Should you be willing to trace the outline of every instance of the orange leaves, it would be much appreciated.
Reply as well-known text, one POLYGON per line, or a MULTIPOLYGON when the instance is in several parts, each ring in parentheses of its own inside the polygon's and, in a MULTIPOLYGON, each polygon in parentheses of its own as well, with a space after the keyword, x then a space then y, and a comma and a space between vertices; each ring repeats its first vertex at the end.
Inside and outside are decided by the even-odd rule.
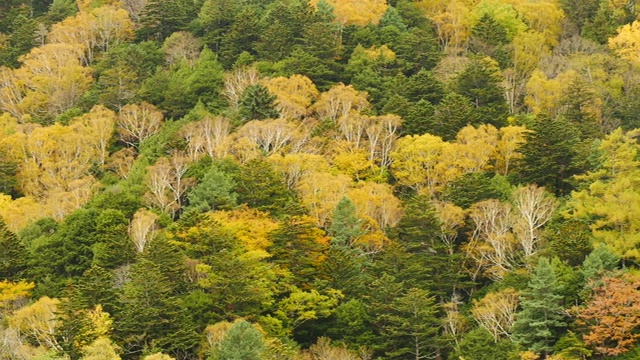
POLYGON ((583 336, 586 345, 594 347, 596 351, 606 356, 612 356, 624 353, 630 350, 640 338, 640 290, 640 278, 630 274, 626 274, 619 278, 602 278, 603 285, 595 289, 592 298, 587 302, 585 307, 572 309, 577 316, 578 322, 588 327, 589 332, 583 336))

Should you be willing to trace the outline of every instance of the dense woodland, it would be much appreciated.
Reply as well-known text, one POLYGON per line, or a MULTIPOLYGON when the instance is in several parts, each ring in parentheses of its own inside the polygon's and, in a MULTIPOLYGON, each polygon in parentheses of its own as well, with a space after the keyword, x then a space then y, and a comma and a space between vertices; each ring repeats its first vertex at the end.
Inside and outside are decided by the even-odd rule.
POLYGON ((640 359, 640 145, 640 12, 634 0, 74 0, 1 0, 0 5, 0 317, 0 359, 297 360, 437 359, 441 360, 640 359))

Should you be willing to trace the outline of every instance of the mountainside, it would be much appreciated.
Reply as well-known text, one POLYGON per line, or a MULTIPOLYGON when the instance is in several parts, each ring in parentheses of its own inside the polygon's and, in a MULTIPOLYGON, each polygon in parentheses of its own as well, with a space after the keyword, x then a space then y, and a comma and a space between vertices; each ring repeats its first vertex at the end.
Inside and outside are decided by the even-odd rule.
POLYGON ((367 359, 510 360, 638 359, 640 332, 640 21, 634 0, 6 0, 0 3, 0 320, 0 359, 293 360, 367 359))

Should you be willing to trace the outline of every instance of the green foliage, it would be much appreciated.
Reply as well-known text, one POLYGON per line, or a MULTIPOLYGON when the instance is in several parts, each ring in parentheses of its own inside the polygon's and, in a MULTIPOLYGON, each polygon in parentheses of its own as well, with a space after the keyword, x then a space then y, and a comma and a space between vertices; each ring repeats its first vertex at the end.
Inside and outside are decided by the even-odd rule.
POLYGON ((203 212, 220 209, 225 210, 231 209, 237 205, 237 195, 234 191, 236 184, 231 176, 214 165, 204 176, 201 182, 190 190, 187 196, 189 204, 184 211, 192 209, 203 212))
POLYGON ((562 305, 562 297, 559 293, 559 288, 554 269, 548 259, 540 258, 527 290, 522 293, 520 305, 523 309, 517 314, 517 319, 513 327, 513 336, 516 342, 528 349, 540 354, 548 354, 552 352, 554 343, 558 340, 561 330, 567 326, 564 320, 565 316, 562 305))
POLYGON ((29 254, 26 248, 20 239, 6 227, 4 221, 0 220, 0 279, 6 279, 12 281, 16 281, 23 278, 23 274, 26 269, 29 262, 29 254))
POLYGON ((210 360, 259 360, 263 359, 262 355, 264 351, 265 346, 262 334, 250 323, 244 320, 233 323, 233 325, 225 334, 221 342, 208 358, 210 360))
POLYGON ((492 199, 497 199, 503 201, 507 201, 511 192, 511 188, 509 184, 503 176, 485 172, 476 172, 472 173, 468 173, 448 183, 442 193, 442 198, 447 201, 451 202, 457 206, 467 209, 472 205, 483 200, 492 199))
POLYGON ((518 348, 516 344, 507 339, 501 339, 496 343, 492 335, 482 327, 478 327, 465 334, 456 351, 455 356, 465 359, 484 360, 513 360, 518 348))
POLYGON ((471 63, 457 76, 454 87, 455 91, 469 99, 473 105, 478 122, 484 124, 491 124, 498 128, 506 125, 506 121, 508 114, 508 107, 504 95, 504 91, 500 84, 502 80, 497 66, 486 59, 472 59, 471 63))
POLYGON ((531 128, 533 132, 526 135, 526 143, 520 148, 523 157, 518 168, 521 180, 526 183, 536 183, 559 196, 568 194, 572 188, 569 179, 580 171, 575 162, 576 154, 575 147, 578 141, 578 132, 567 122, 561 119, 543 119, 536 120, 531 128))
POLYGON ((246 163, 235 176, 233 180, 237 183, 236 192, 238 195, 238 203, 243 204, 247 204, 249 207, 268 212, 276 217, 291 213, 293 204, 294 198, 292 193, 285 185, 281 174, 275 172, 272 166, 268 162, 263 159, 254 159, 246 163))
POLYGON ((268 89, 263 84, 255 84, 247 87, 241 95, 239 114, 243 122, 247 122, 253 120, 261 120, 269 118, 278 118, 279 114, 275 107, 276 105, 276 96, 270 93, 268 89))

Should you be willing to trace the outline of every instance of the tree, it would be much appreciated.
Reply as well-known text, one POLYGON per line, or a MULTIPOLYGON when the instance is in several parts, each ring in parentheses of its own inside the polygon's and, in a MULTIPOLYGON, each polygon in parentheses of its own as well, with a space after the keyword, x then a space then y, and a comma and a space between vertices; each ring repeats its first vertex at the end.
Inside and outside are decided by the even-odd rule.
POLYGON ((621 277, 606 277, 602 279, 603 285, 595 289, 592 298, 586 303, 584 307, 574 308, 573 311, 576 315, 579 323, 587 326, 589 332, 583 336, 586 344, 593 347, 596 351, 604 356, 612 356, 628 352, 634 345, 640 337, 640 333, 636 330, 640 327, 640 293, 637 289, 640 285, 639 279, 631 274, 626 274, 621 277))
POLYGON ((214 165, 205 175, 201 182, 190 190, 187 195, 189 204, 186 210, 193 209, 200 211, 208 211, 221 209, 226 210, 233 208, 237 205, 237 195, 234 190, 236 185, 230 174, 223 171, 214 165))
POLYGON ((546 356, 553 351, 553 345, 559 337, 559 332, 568 325, 564 321, 565 315, 562 305, 562 298, 560 294, 555 272, 548 258, 540 258, 532 278, 528 285, 528 289, 522 292, 520 305, 523 309, 518 314, 513 327, 513 337, 516 342, 535 352, 546 356))
POLYGON ((276 107, 276 101, 277 97, 269 92, 268 88, 260 84, 246 86, 244 90, 240 102, 239 113, 244 123, 251 120, 261 120, 269 118, 276 118, 280 116, 276 107))
POLYGON ((473 306, 471 310, 472 317, 477 321, 480 326, 490 334, 494 342, 498 342, 502 338, 511 338, 511 329, 516 321, 516 315, 519 303, 519 293, 515 290, 511 288, 506 288, 497 292, 492 292, 488 294, 480 300, 473 300, 473 306))
POLYGON ((638 50, 638 44, 636 39, 640 36, 640 21, 634 21, 631 23, 620 27, 616 36, 609 39, 608 44, 609 48, 615 52, 624 59, 631 62, 637 62, 638 60, 636 55, 638 50))
POLYGON ((27 267, 29 260, 29 254, 26 248, 20 239, 6 227, 5 223, 0 218, 0 279, 5 279, 15 281, 23 277, 23 274, 27 267))
POLYGON ((140 105, 132 104, 124 106, 119 113, 117 122, 118 132, 121 141, 132 146, 139 147, 140 143, 159 131, 162 124, 163 116, 161 112, 157 110, 155 106, 143 101, 140 105))
POLYGON ((468 98, 472 103, 478 117, 477 122, 484 124, 491 124, 498 128, 506 125, 506 118, 508 114, 508 107, 504 95, 504 91, 500 85, 501 79, 496 65, 487 60, 475 60, 470 63, 457 77, 455 81, 455 88, 456 92, 468 98))
POLYGON ((385 340, 385 354, 392 359, 413 359, 418 360, 431 358, 435 349, 434 339, 437 335, 438 331, 436 314, 438 310, 433 297, 426 291, 415 288, 411 288, 402 296, 391 303, 387 313, 383 312, 380 316, 385 322, 381 332, 385 340))
MULTIPOLYGON (((377 24, 386 12, 387 10, 387 6, 385 2, 380 0, 368 0, 364 1, 350 0, 346 1, 330 0, 325 1, 332 6, 336 15, 336 20, 342 24, 351 24, 364 26, 370 23, 377 24)), ((312 4, 316 5, 320 2, 316 0, 311 2, 312 4)))
POLYGON ((568 179, 580 171, 575 159, 577 155, 575 147, 578 141, 578 135, 575 129, 568 123, 561 119, 546 119, 542 118, 535 122, 531 128, 532 132, 526 135, 526 143, 521 147, 522 159, 517 163, 521 180, 527 183, 534 183, 547 189, 557 196, 568 194, 572 188, 568 179))
POLYGON ((263 336, 252 324, 244 320, 241 320, 234 323, 225 334, 218 347, 212 351, 212 355, 207 359, 216 360, 260 360, 265 347, 263 336))

